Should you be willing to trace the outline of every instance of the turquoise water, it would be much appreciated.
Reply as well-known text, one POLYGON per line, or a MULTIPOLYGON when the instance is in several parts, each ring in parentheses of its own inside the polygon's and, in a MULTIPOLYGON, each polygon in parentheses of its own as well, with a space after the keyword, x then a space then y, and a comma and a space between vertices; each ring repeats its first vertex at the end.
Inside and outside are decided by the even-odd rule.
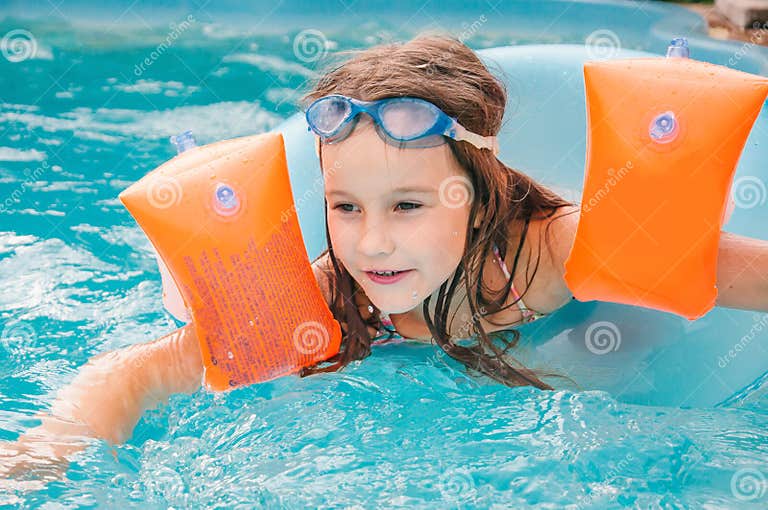
MULTIPOLYGON (((91 355, 156 338, 178 325, 161 307, 160 280, 147 240, 115 197, 123 189, 172 155, 167 136, 191 128, 202 143, 275 129, 295 112, 296 91, 312 76, 312 56, 294 52, 295 37, 308 28, 321 30, 331 48, 342 49, 409 37, 422 28, 444 26, 469 34, 465 42, 474 48, 536 43, 582 43, 596 30, 612 30, 623 49, 662 52, 669 35, 688 35, 695 57, 767 75, 765 50, 706 39, 699 19, 682 10, 641 2, 516 2, 450 10, 432 4, 372 3, 369 12, 357 6, 334 18, 342 7, 287 1, 266 19, 264 10, 190 2, 184 8, 168 3, 156 12, 143 3, 106 3, 90 12, 76 3, 42 11, 45 20, 21 20, 24 8, 10 3, 0 24, 0 35, 22 28, 34 36, 36 55, 16 63, 0 57, 0 440, 9 440, 36 423, 33 417, 91 355), (171 33, 178 34, 172 45, 148 65, 140 65, 171 33), (187 27, 180 24, 191 12, 196 20, 187 27)), ((378 348, 371 357, 341 372, 303 379, 289 377, 222 395, 180 395, 143 418, 129 444, 114 449, 97 443, 74 463, 65 480, 34 493, 0 494, 0 503, 16 507, 320 507, 539 508, 692 508, 764 508, 768 502, 768 401, 763 384, 716 408, 679 401, 638 406, 631 394, 595 390, 542 392, 528 388, 512 389, 468 377, 461 367, 431 346, 397 345, 378 348)), ((566 191, 579 182, 584 150, 552 151, 545 143, 514 146, 515 165, 566 191)), ((680 334, 718 336, 729 346, 764 316, 717 310, 714 316, 692 324, 680 334)), ((759 204, 734 213, 733 229, 758 236, 768 210, 759 204)), ((542 120, 540 89, 521 79, 519 113, 542 120)), ((525 125, 567 138, 569 111, 584 108, 574 100, 559 107, 568 122, 525 125)), ((766 360, 766 329, 757 331, 748 356, 766 360)), ((744 176, 758 168, 761 152, 752 149, 742 160, 744 176)), ((657 394, 680 392, 667 380, 657 394)), ((570 79, 575 75, 553 65, 552 70, 570 79)), ((689 360, 704 363, 690 350, 689 360)))

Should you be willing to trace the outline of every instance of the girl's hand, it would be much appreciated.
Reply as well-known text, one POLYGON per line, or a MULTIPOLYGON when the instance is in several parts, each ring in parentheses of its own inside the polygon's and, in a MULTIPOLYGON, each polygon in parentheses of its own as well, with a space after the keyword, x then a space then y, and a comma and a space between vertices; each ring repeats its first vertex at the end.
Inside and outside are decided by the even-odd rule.
POLYGON ((0 442, 0 492, 11 493, 22 491, 33 491, 42 489, 49 482, 65 479, 65 474, 69 464, 69 457, 86 447, 93 439, 89 438, 90 431, 82 424, 68 422, 49 416, 44 416, 41 425, 26 432, 15 441, 7 442, 0 442))

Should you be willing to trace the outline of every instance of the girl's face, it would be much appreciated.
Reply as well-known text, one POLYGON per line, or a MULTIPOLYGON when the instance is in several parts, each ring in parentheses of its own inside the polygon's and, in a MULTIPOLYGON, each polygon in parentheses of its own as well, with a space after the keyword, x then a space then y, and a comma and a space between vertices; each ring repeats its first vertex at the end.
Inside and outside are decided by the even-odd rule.
POLYGON ((446 144, 426 149, 401 149, 385 143, 376 132, 370 118, 363 114, 351 135, 340 143, 323 146, 323 165, 329 235, 337 258, 357 282, 371 302, 386 313, 405 313, 418 306, 452 276, 463 254, 466 232, 473 195, 470 182, 446 144), (375 282, 367 272, 372 271, 408 271, 398 282, 386 284, 375 282))

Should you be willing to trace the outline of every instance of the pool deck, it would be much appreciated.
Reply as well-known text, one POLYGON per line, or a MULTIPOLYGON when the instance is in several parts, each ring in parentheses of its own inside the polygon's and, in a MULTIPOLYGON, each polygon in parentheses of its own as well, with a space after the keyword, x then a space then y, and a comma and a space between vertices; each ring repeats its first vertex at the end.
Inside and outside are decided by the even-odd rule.
POLYGON ((768 46, 768 30, 765 28, 751 28, 745 29, 735 24, 731 21, 721 12, 717 8, 714 4, 698 4, 680 3, 679 5, 695 12, 699 14, 707 20, 709 28, 709 34, 712 38, 727 40, 745 41, 765 46, 768 46))

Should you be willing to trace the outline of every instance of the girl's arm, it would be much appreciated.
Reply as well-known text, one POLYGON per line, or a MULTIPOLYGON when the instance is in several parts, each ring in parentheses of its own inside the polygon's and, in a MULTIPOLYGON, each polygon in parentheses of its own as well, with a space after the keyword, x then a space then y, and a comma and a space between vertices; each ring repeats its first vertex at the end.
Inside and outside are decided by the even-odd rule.
POLYGON ((32 464, 42 464, 44 460, 64 463, 63 458, 86 447, 90 438, 104 439, 113 444, 124 442, 128 439, 144 411, 155 407, 175 393, 192 393, 200 387, 203 375, 203 367, 197 339, 192 326, 188 325, 150 343, 135 345, 116 351, 96 356, 83 366, 73 381, 59 391, 50 411, 40 416, 42 423, 21 435, 16 442, 0 447, 0 475, 12 476, 16 472, 24 471, 32 464))
POLYGON ((723 307, 768 312, 768 241, 746 237, 726 232, 721 232, 718 255, 717 274, 717 281, 718 293, 716 304, 723 307))
MULTIPOLYGON (((57 476, 66 469, 66 457, 84 449, 92 438, 103 439, 113 444, 121 443, 127 440, 144 412, 176 393, 192 393, 202 385, 203 365, 198 343, 193 326, 188 325, 150 343, 136 345, 97 356, 84 365, 71 383, 59 391, 50 411, 39 416, 42 424, 23 433, 14 443, 0 443, 0 490, 3 478, 33 470, 43 464, 46 468, 57 465, 57 476)), ((326 301, 330 300, 329 279, 331 274, 327 254, 313 263, 312 268, 326 301)))
POLYGON ((150 343, 134 345, 117 351, 101 354, 87 363, 73 381, 59 392, 51 410, 53 417, 64 418, 87 425, 96 437, 115 443, 121 443, 130 438, 134 427, 145 411, 154 408, 175 393, 192 393, 200 387, 203 374, 202 360, 193 326, 188 325, 150 343))
MULTIPOLYGON (((720 237, 718 255, 716 283, 718 290, 716 305, 723 307, 768 312, 768 241, 746 237, 723 231, 720 237)), ((564 279, 565 270, 564 265, 574 241, 580 213, 578 207, 562 207, 551 219, 531 224, 531 245, 536 247, 538 238, 543 236, 548 221, 551 226, 549 232, 549 249, 545 249, 543 244, 539 270, 543 276, 542 281, 533 283, 542 304, 539 309, 550 312, 568 303, 572 296, 564 279)))

